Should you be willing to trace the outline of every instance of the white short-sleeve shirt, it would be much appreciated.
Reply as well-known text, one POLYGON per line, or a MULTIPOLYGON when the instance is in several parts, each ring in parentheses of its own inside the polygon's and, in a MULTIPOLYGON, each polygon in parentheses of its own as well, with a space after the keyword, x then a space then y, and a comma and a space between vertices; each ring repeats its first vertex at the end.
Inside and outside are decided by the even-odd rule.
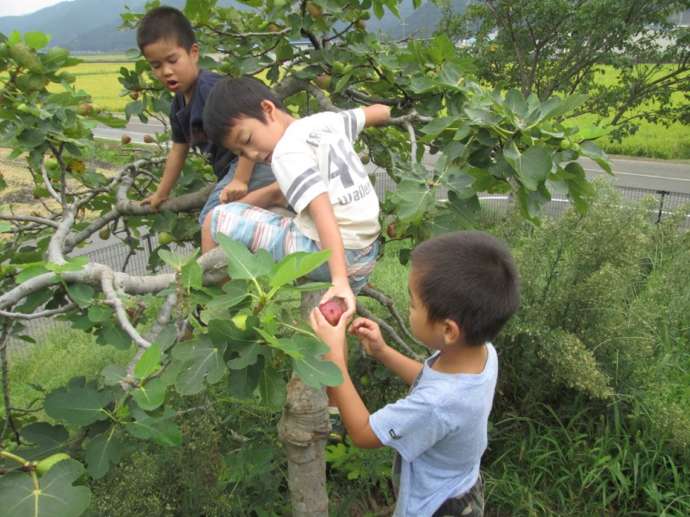
POLYGON ((362 249, 373 243, 379 235, 379 202, 372 184, 352 144, 364 127, 365 117, 362 108, 341 112, 323 112, 296 120, 290 124, 273 151, 271 165, 281 190, 296 213, 295 223, 300 231, 315 241, 320 241, 314 222, 305 208, 319 194, 328 193, 341 234, 346 249, 362 249))

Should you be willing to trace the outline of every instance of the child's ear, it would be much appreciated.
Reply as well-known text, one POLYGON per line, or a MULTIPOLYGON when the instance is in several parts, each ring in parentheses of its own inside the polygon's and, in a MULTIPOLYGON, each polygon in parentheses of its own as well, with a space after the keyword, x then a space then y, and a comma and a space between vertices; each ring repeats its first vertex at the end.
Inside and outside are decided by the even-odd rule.
POLYGON ((458 323, 450 319, 446 319, 443 324, 445 325, 443 330, 444 334, 444 340, 446 344, 456 343, 460 337, 462 333, 462 329, 458 323))
POLYGON ((200 48, 198 43, 193 43, 191 47, 190 46, 189 54, 192 59, 195 63, 199 61, 198 60, 200 56, 200 48))
POLYGON ((276 108, 275 104, 269 100, 265 99, 261 101, 260 105, 263 112, 267 121, 271 121, 275 118, 276 108))

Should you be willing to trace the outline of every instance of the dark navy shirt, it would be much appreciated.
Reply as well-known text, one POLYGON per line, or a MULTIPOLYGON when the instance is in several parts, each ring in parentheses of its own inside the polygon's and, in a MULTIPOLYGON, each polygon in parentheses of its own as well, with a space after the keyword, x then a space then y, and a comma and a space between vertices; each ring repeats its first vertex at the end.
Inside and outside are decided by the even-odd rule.
POLYGON ((187 143, 204 155, 212 166, 216 176, 219 180, 226 174, 229 163, 237 157, 232 152, 224 148, 209 142, 203 128, 203 112, 205 103, 209 93, 216 82, 222 76, 206 70, 200 70, 189 104, 186 104, 183 93, 176 93, 171 106, 170 117, 173 143, 187 143))

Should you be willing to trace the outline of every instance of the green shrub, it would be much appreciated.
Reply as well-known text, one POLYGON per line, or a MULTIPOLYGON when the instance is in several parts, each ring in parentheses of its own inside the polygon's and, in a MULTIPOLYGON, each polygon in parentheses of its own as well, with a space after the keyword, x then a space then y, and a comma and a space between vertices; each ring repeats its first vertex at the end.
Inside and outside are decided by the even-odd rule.
MULTIPOLYGON (((558 219, 548 220, 538 228, 508 219, 493 230, 511 243, 520 268, 523 300, 521 309, 498 339, 503 369, 499 389, 506 399, 498 402, 527 415, 536 402, 562 407, 581 395, 600 400, 631 399, 649 406, 653 422, 660 423, 659 432, 666 432, 669 422, 681 414, 676 402, 666 397, 661 405, 658 392, 671 393, 679 387, 678 376, 665 371, 680 361, 687 365, 687 332, 682 330, 690 327, 687 311, 689 296, 686 287, 690 251, 687 234, 679 228, 680 216, 660 226, 654 225, 645 204, 627 205, 612 188, 601 185, 596 199, 586 217, 570 211, 558 219)), ((688 443, 689 431, 674 429, 674 440, 679 446, 688 443)), ((683 405, 688 408, 687 396, 683 405)))
POLYGON ((277 417, 250 403, 224 399, 222 389, 217 389, 206 399, 201 397, 184 399, 186 408, 178 418, 183 435, 183 446, 176 448, 163 448, 143 442, 130 442, 136 451, 101 480, 92 483, 93 494, 91 513, 98 516, 136 517, 144 515, 184 517, 194 515, 213 517, 256 515, 272 515, 289 513, 285 460, 276 435, 277 417))

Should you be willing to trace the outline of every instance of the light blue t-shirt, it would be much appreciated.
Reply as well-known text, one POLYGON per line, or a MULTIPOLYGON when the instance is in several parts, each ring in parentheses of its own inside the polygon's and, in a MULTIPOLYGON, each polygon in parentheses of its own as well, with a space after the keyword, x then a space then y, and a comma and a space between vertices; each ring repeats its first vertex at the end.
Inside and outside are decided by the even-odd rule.
POLYGON ((426 360, 420 373, 407 396, 370 415, 370 427, 382 443, 395 449, 400 455, 400 481, 395 512, 396 517, 418 517, 431 516, 448 498, 460 495, 470 490, 478 478, 481 457, 487 445, 487 426, 493 400, 498 370, 498 359, 494 347, 487 343, 488 358, 483 372, 478 374, 449 374, 436 371, 430 368, 438 356, 438 352, 426 360))

